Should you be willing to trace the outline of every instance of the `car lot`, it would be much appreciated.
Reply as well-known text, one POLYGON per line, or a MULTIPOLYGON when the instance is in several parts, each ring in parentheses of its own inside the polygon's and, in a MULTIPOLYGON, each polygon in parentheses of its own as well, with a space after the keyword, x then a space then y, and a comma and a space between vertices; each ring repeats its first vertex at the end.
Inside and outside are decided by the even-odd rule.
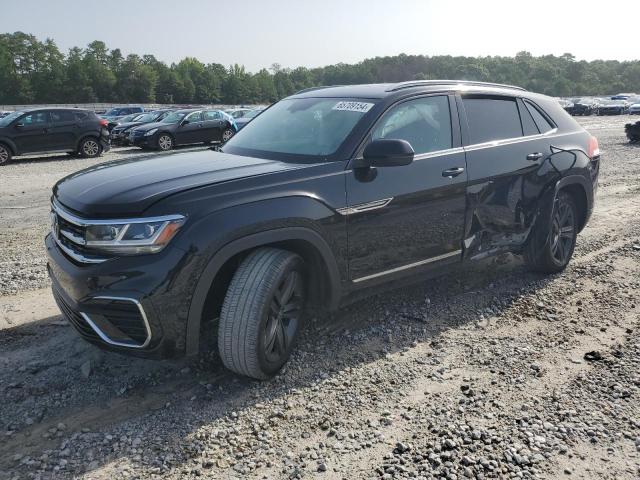
POLYGON ((254 383, 225 373, 212 353, 191 361, 161 362, 138 360, 100 351, 82 342, 60 317, 48 291, 42 240, 47 230, 50 188, 57 179, 86 166, 148 153, 135 149, 114 149, 96 160, 65 157, 21 158, 3 168, 0 177, 0 393, 0 471, 19 478, 42 473, 42 478, 150 478, 161 473, 169 478, 288 478, 299 476, 330 478, 394 478, 441 473, 460 476, 482 472, 487 477, 515 475, 552 478, 567 476, 590 478, 636 478, 640 470, 640 379, 637 367, 640 357, 640 147, 628 144, 623 128, 630 116, 578 118, 599 139, 603 157, 599 196, 593 220, 579 238, 575 259, 564 274, 549 278, 528 274, 513 257, 500 258, 448 276, 361 302, 333 317, 314 320, 287 370, 270 383, 254 383), (599 361, 584 360, 585 354, 596 350, 604 357, 599 361))

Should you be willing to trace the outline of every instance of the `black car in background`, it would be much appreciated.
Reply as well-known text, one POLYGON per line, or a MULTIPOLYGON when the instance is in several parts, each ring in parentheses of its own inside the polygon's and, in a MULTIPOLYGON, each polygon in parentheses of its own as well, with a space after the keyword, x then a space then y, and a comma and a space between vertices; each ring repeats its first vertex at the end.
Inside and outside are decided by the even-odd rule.
POLYGON ((236 126, 238 131, 240 130, 250 122, 261 113, 265 110, 263 109, 255 109, 250 111, 245 112, 243 116, 235 119, 236 126))
POLYGON ((144 113, 144 108, 140 106, 124 106, 120 107, 115 107, 110 109, 101 116, 105 119, 109 121, 113 121, 118 120, 123 117, 129 115, 139 113, 144 113))
POLYGON ((115 146, 124 146, 129 145, 129 141, 128 136, 130 129, 149 123, 158 122, 162 121, 167 115, 174 110, 166 109, 139 114, 135 114, 132 119, 127 120, 127 116, 111 130, 111 144, 115 146))
POLYGON ((107 120, 108 122, 107 127, 110 132, 116 127, 120 124, 132 121, 137 118, 144 114, 138 112, 138 113, 131 114, 121 117, 116 120, 107 120))
MULTIPOLYGON (((421 281, 448 271, 456 265, 507 252, 521 255, 532 270, 559 274, 570 262, 578 234, 590 219, 597 187, 600 154, 597 140, 568 115, 554 99, 515 87, 474 82, 417 81, 395 84, 359 85, 306 90, 279 101, 261 114, 216 152, 205 150, 97 166, 60 180, 54 187, 52 198, 52 231, 45 240, 55 299, 73 327, 87 340, 108 349, 156 358, 197 353, 202 338, 216 338, 221 360, 233 372, 262 380, 275 375, 289 358, 305 319, 319 310, 329 310, 412 279, 421 281)), ((193 125, 207 112, 178 112, 193 125)))
POLYGON ((178 145, 184 145, 200 143, 227 142, 237 131, 232 119, 219 110, 197 109, 184 109, 172 112, 160 121, 146 124, 130 129, 128 139, 130 144, 143 148, 152 148, 167 151, 178 145))
POLYGON ((48 108, 49 109, 33 108, 14 112, 0 119, 0 164, 6 164, 15 156, 28 154, 65 152, 90 158, 99 156, 110 148, 107 121, 98 117, 94 112, 80 109, 48 108))
POLYGON ((635 143, 640 142, 640 121, 634 123, 629 123, 625 125, 625 132, 627 137, 631 143, 635 143))
POLYGON ((578 98, 571 101, 571 105, 568 106, 564 109, 573 116, 588 116, 597 113, 597 105, 592 99, 586 98, 578 98))

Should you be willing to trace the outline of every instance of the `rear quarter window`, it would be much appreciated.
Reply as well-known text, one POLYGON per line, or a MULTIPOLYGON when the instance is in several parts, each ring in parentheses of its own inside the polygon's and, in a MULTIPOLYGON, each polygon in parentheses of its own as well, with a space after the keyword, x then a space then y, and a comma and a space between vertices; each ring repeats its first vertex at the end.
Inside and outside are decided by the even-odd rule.
POLYGON ((523 132, 517 105, 515 98, 509 98, 463 97, 463 103, 469 127, 470 143, 477 144, 499 140, 522 137, 523 132))
POLYGON ((541 133, 545 133, 554 129, 555 128, 546 117, 546 116, 542 114, 538 107, 529 101, 527 100, 523 100, 527 108, 538 128, 541 133))

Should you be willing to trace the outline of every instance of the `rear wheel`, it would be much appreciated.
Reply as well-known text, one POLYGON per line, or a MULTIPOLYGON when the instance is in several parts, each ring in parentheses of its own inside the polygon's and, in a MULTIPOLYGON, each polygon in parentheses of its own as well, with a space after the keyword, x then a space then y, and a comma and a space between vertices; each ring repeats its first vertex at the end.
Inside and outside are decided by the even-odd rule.
POLYGON ((233 129, 229 128, 228 128, 224 130, 222 136, 222 142, 226 142, 232 138, 234 136, 235 132, 233 129))
POLYGON ((552 212, 551 225, 546 239, 540 239, 536 231, 532 232, 530 240, 526 248, 524 257, 526 262, 533 270, 545 273, 556 273, 562 271, 570 261, 576 244, 578 225, 577 221, 578 217, 577 209, 574 199, 569 193, 560 191, 555 200, 552 212))
POLYGON ((158 148, 163 151, 168 151, 172 149, 173 147, 173 139, 170 135, 166 134, 161 134, 159 138, 158 139, 158 148))
POLYGON ((218 335, 218 346, 220 355, 225 366, 236 373, 256 379, 266 379, 276 374, 287 361, 294 346, 302 324, 306 293, 305 287, 304 264, 302 258, 291 252, 273 248, 261 248, 250 254, 241 264, 233 277, 225 297, 221 311, 218 335))
POLYGON ((81 142, 79 150, 80 155, 85 158, 94 158, 99 156, 102 152, 102 147, 99 142, 99 141, 93 138, 86 138, 81 142))
POLYGON ((5 145, 4 144, 0 144, 0 165, 2 165, 6 164, 10 162, 12 158, 12 153, 10 149, 5 145))

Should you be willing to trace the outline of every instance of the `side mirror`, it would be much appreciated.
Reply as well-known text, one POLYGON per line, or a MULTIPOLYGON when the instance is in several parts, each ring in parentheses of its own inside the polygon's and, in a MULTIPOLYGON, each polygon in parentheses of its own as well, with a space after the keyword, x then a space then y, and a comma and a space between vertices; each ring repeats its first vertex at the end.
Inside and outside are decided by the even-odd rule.
POLYGON ((15 128, 18 129, 20 129, 24 127, 24 124, 22 123, 17 123, 16 125, 15 123, 15 128))
POLYGON ((397 139, 378 139, 374 140, 365 147, 362 160, 357 163, 354 167, 382 167, 405 166, 413 162, 415 152, 410 143, 405 140, 397 139))

